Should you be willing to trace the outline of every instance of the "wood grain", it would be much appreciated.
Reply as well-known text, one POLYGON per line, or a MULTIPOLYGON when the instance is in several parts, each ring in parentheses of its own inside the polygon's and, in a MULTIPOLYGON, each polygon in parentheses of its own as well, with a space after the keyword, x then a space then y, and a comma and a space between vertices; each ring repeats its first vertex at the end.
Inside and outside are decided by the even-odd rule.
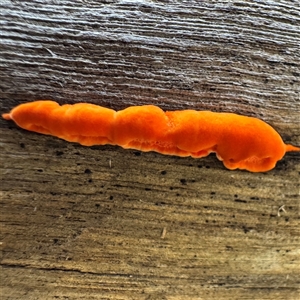
MULTIPOLYGON (((54 138, 23 131, 10 122, 0 120, 1 188, 1 269, 0 276, 2 299, 296 299, 299 294, 299 176, 300 172, 299 153, 289 153, 271 172, 259 174, 240 171, 227 171, 213 155, 200 160, 127 150, 112 146, 84 147, 54 138)), ((0 112, 6 112, 17 104, 38 99, 52 99, 61 103, 90 102, 118 110, 132 105, 155 104, 166 110, 191 109, 234 112, 263 118, 279 131, 285 142, 300 145, 299 107, 300 45, 300 7, 297 1, 263 2, 241 1, 81 1, 48 1, 1 1, 0 6, 0 112)))

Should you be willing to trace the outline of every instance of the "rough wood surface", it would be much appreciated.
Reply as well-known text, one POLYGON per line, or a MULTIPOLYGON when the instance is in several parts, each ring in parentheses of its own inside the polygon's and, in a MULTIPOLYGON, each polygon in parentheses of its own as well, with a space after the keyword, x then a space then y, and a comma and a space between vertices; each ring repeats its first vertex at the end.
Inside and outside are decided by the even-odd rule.
MULTIPOLYGON (((288 299, 296 299, 299 295, 299 180, 300 166, 298 154, 289 154, 270 172, 262 174, 226 170, 213 155, 204 159, 180 158, 151 153, 145 153, 108 146, 98 147, 84 147, 53 138, 23 131, 10 122, 0 120, 1 137, 1 299, 288 299)), ((89 102, 117 109, 149 103, 171 110, 190 108, 202 110, 229 111, 259 117, 273 125, 287 142, 300 145, 299 111, 300 41, 300 7, 298 1, 227 1, 30 1, 4 1, 0 2, 0 64, 1 114, 19 103, 39 99, 54 99, 61 103, 89 102)))

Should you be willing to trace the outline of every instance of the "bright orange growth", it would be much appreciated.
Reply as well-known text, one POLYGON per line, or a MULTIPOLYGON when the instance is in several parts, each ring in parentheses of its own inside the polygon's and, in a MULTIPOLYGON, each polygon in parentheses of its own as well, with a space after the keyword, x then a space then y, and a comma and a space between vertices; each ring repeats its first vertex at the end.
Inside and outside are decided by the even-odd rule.
POLYGON ((61 106, 53 101, 36 101, 16 106, 10 113, 1 115, 4 119, 12 120, 21 127, 28 130, 55 136, 71 142, 77 142, 85 146, 109 144, 146 151, 154 151, 164 154, 183 156, 190 156, 197 158, 207 156, 210 152, 215 152, 219 160, 222 160, 227 169, 244 169, 254 172, 262 172, 270 170, 275 167, 277 161, 283 158, 287 151, 300 151, 300 148, 284 144, 279 134, 270 126, 264 122, 255 118, 237 115, 232 113, 217 113, 206 111, 198 111, 190 110, 165 112, 154 105, 140 106, 134 106, 117 112, 111 109, 106 108, 91 104, 83 103, 61 106))

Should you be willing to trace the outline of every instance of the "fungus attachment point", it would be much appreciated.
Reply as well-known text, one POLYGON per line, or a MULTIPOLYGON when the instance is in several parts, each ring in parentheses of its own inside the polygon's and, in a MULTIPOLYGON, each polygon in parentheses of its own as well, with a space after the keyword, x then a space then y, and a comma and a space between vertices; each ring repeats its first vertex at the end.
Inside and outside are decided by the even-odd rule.
POLYGON ((282 159, 286 152, 293 151, 300 151, 299 147, 285 144, 278 133, 268 124, 256 118, 229 113, 216 113, 208 111, 199 111, 189 110, 165 112, 156 106, 150 105, 130 107, 117 112, 113 110, 92 104, 82 103, 60 106, 57 102, 45 100, 26 103, 13 108, 10 113, 1 114, 5 120, 13 120, 16 124, 24 129, 44 134, 52 135, 71 142, 76 142, 86 146, 110 144, 145 151, 155 151, 163 154, 174 155, 185 157, 190 156, 197 158, 207 156, 212 152, 216 153, 218 159, 223 161, 224 166, 231 170, 236 169, 243 169, 253 172, 265 172, 274 168, 278 160, 282 159))
POLYGON ((300 148, 292 145, 287 144, 285 145, 286 147, 286 152, 295 152, 300 151, 300 148))
POLYGON ((8 113, 4 113, 3 115, 2 113, 2 118, 4 118, 6 120, 11 120, 10 114, 8 113))

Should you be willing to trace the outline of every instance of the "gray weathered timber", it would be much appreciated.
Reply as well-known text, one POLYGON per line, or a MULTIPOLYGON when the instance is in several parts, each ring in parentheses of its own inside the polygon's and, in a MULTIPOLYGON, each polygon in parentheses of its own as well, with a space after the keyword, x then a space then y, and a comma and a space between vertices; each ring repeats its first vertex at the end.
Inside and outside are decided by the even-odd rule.
MULTIPOLYGON (((10 122, 1 120, 1 225, 0 230, 1 266, 0 279, 2 299, 206 299, 296 299, 299 295, 299 176, 300 172, 299 153, 289 153, 271 172, 255 174, 243 171, 229 171, 212 155, 203 159, 182 158, 105 146, 84 147, 51 137, 24 131, 10 122)), ((300 145, 299 107, 300 46, 300 7, 298 1, 89 1, 4 1, 0 2, 0 112, 6 112, 17 104, 38 99, 52 99, 62 103, 90 102, 118 110, 132 105, 155 104, 166 110, 191 109, 234 112, 261 118, 277 129, 286 142, 300 145)))

